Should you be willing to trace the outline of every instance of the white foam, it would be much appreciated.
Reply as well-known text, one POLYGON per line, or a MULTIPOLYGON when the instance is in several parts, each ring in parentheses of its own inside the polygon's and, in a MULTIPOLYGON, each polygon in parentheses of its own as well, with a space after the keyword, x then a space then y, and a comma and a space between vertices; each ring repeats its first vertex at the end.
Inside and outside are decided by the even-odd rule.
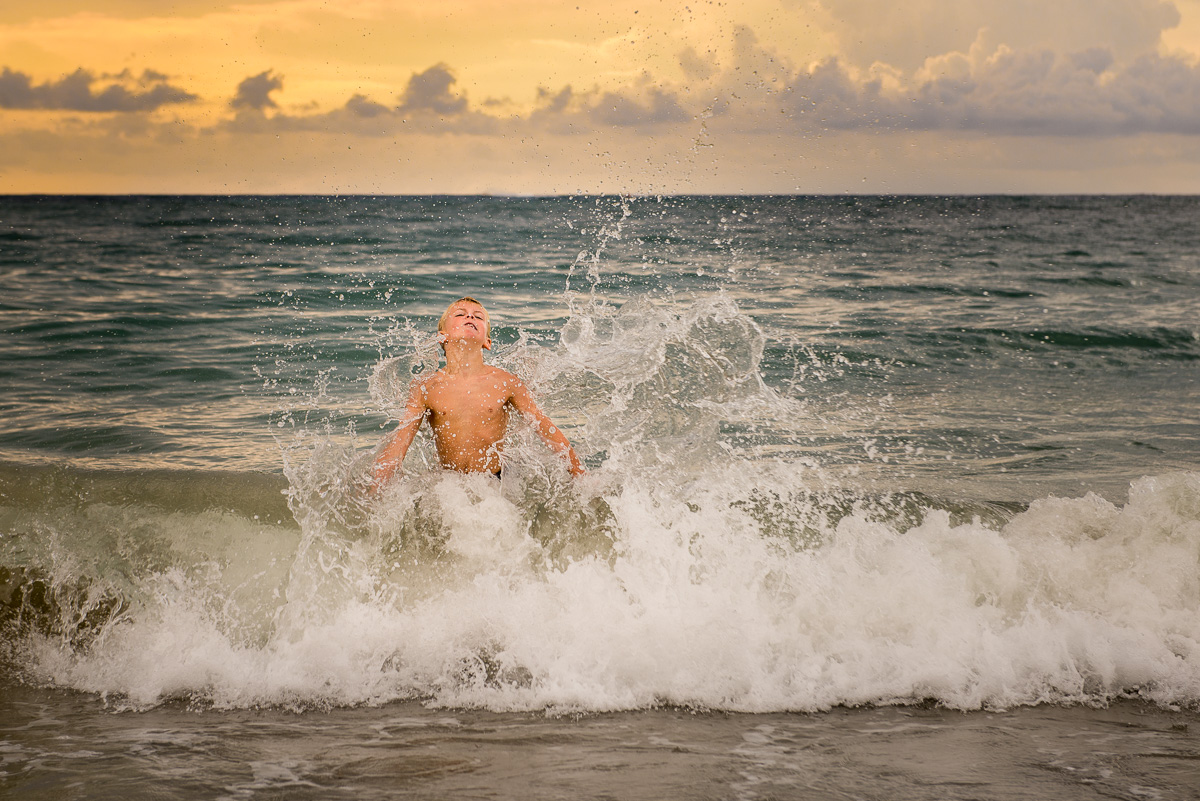
POLYGON ((65 650, 45 642, 35 655, 39 672, 56 683, 149 704, 180 695, 221 705, 374 703, 418 696, 440 704, 510 709, 624 709, 665 703, 750 711, 822 709, 837 704, 909 702, 929 698, 959 709, 1067 700, 1098 702, 1129 692, 1164 703, 1197 703, 1200 694, 1200 473, 1140 480, 1123 508, 1097 498, 1044 499, 997 530, 977 522, 956 524, 941 510, 908 531, 858 512, 820 530, 807 546, 766 528, 733 501, 766 480, 739 467, 714 471, 683 498, 667 487, 622 483, 598 496, 612 509, 613 550, 562 563, 550 558, 554 545, 533 539, 526 514, 491 481, 449 476, 433 481, 418 501, 435 509, 444 539, 433 561, 395 570, 410 551, 390 549, 375 534, 320 554, 301 548, 295 554, 339 579, 316 593, 284 589, 269 637, 248 637, 243 620, 213 613, 219 578, 172 569, 145 579, 143 604, 88 648, 65 650))
MULTIPOLYGON (((999 707, 1045 701, 1099 702, 1128 693, 1168 704, 1200 704, 1200 473, 1147 477, 1135 483, 1123 507, 1096 496, 1042 499, 1007 521, 964 517, 966 502, 876 498, 836 473, 768 446, 734 448, 722 430, 761 426, 778 435, 803 408, 768 389, 758 376, 763 334, 725 298, 715 297, 674 316, 645 305, 621 312, 596 306, 567 325, 560 348, 545 351, 523 340, 499 357, 529 380, 585 453, 605 453, 604 465, 576 482, 529 432, 517 431, 507 450, 504 482, 423 470, 416 452, 410 475, 371 505, 360 496, 363 455, 322 432, 302 432, 313 444, 305 459, 289 458, 286 467, 299 536, 268 536, 270 528, 230 522, 237 536, 215 537, 191 559, 129 556, 114 587, 129 606, 92 641, 35 637, 27 665, 41 679, 147 705, 180 696, 224 706, 382 703, 399 697, 501 709, 612 710, 671 704, 750 711, 823 709, 833 705, 935 700, 955 708, 999 707)), ((194 522, 154 520, 190 541, 194 522)))

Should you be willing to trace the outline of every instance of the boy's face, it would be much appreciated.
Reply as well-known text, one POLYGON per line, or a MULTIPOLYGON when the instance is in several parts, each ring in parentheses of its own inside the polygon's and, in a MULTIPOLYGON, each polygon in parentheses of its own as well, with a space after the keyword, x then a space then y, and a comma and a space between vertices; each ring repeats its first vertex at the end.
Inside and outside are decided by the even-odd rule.
POLYGON ((452 305, 446 317, 441 333, 443 341, 458 340, 474 340, 479 341, 483 349, 490 349, 491 344, 487 313, 481 305, 467 301, 459 301, 452 305))

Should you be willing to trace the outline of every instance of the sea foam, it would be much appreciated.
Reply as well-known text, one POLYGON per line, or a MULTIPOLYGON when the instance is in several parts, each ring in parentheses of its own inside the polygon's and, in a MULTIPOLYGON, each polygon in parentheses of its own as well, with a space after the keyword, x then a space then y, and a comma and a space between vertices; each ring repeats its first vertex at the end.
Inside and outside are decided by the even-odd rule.
MULTIPOLYGON (((408 698, 497 709, 607 710, 669 705, 749 711, 825 709, 831 706, 932 701, 962 709, 1057 701, 1099 703, 1130 694, 1165 704, 1195 704, 1200 698, 1200 474, 1183 474, 1141 479, 1123 507, 1095 497, 1042 499, 997 529, 976 521, 955 523, 945 510, 930 510, 919 524, 905 529, 865 508, 817 530, 802 543, 763 526, 735 500, 771 478, 738 468, 718 471, 683 497, 658 487, 581 481, 562 502, 605 504, 605 534, 580 529, 577 536, 609 543, 591 554, 555 559, 556 543, 534 539, 524 513, 492 479, 439 475, 412 492, 437 520, 436 542, 400 543, 383 528, 338 545, 259 552, 255 571, 229 558, 223 566, 169 568, 140 578, 128 606, 86 645, 37 634, 26 643, 29 672, 44 680, 144 706, 177 697, 219 706, 360 704, 408 698), (276 605, 258 604, 257 620, 230 609, 239 588, 244 602, 247 582, 256 582, 258 598, 278 597, 276 605), (288 575, 268 574, 270 563, 293 557, 288 575)), ((387 499, 411 510, 412 496, 387 499)))

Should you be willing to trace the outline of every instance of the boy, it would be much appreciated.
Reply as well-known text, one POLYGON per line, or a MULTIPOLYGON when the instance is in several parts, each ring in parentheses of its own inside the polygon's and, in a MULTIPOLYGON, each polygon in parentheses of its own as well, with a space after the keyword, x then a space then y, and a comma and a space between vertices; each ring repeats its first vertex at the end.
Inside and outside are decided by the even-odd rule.
POLYGON ((429 419, 441 467, 467 473, 488 473, 499 476, 501 469, 500 451, 507 428, 509 409, 518 411, 531 421, 546 445, 569 461, 569 472, 576 477, 585 471, 566 437, 539 408, 524 383, 513 374, 484 363, 482 351, 491 348, 489 317, 482 304, 469 296, 451 303, 439 320, 438 333, 447 364, 430 376, 413 382, 400 426, 375 461, 372 491, 378 491, 399 471, 422 420, 429 419))

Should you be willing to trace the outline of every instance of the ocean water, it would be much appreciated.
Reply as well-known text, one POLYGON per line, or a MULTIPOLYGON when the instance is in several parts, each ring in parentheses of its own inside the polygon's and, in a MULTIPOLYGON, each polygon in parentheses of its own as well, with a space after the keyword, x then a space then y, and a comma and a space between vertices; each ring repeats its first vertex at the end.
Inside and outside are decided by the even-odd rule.
POLYGON ((1200 781, 1200 215, 1200 197, 585 197, 576 198, 154 197, 1 197, 0 209, 0 792, 17 797, 391 797, 853 798, 1192 797, 1200 781), (519 422, 509 435, 503 481, 440 472, 424 433, 408 457, 407 477, 373 500, 364 491, 373 451, 390 430, 411 377, 436 368, 435 320, 448 302, 469 293, 490 308, 495 344, 488 360, 521 375, 585 460, 589 474, 575 481, 519 422))

